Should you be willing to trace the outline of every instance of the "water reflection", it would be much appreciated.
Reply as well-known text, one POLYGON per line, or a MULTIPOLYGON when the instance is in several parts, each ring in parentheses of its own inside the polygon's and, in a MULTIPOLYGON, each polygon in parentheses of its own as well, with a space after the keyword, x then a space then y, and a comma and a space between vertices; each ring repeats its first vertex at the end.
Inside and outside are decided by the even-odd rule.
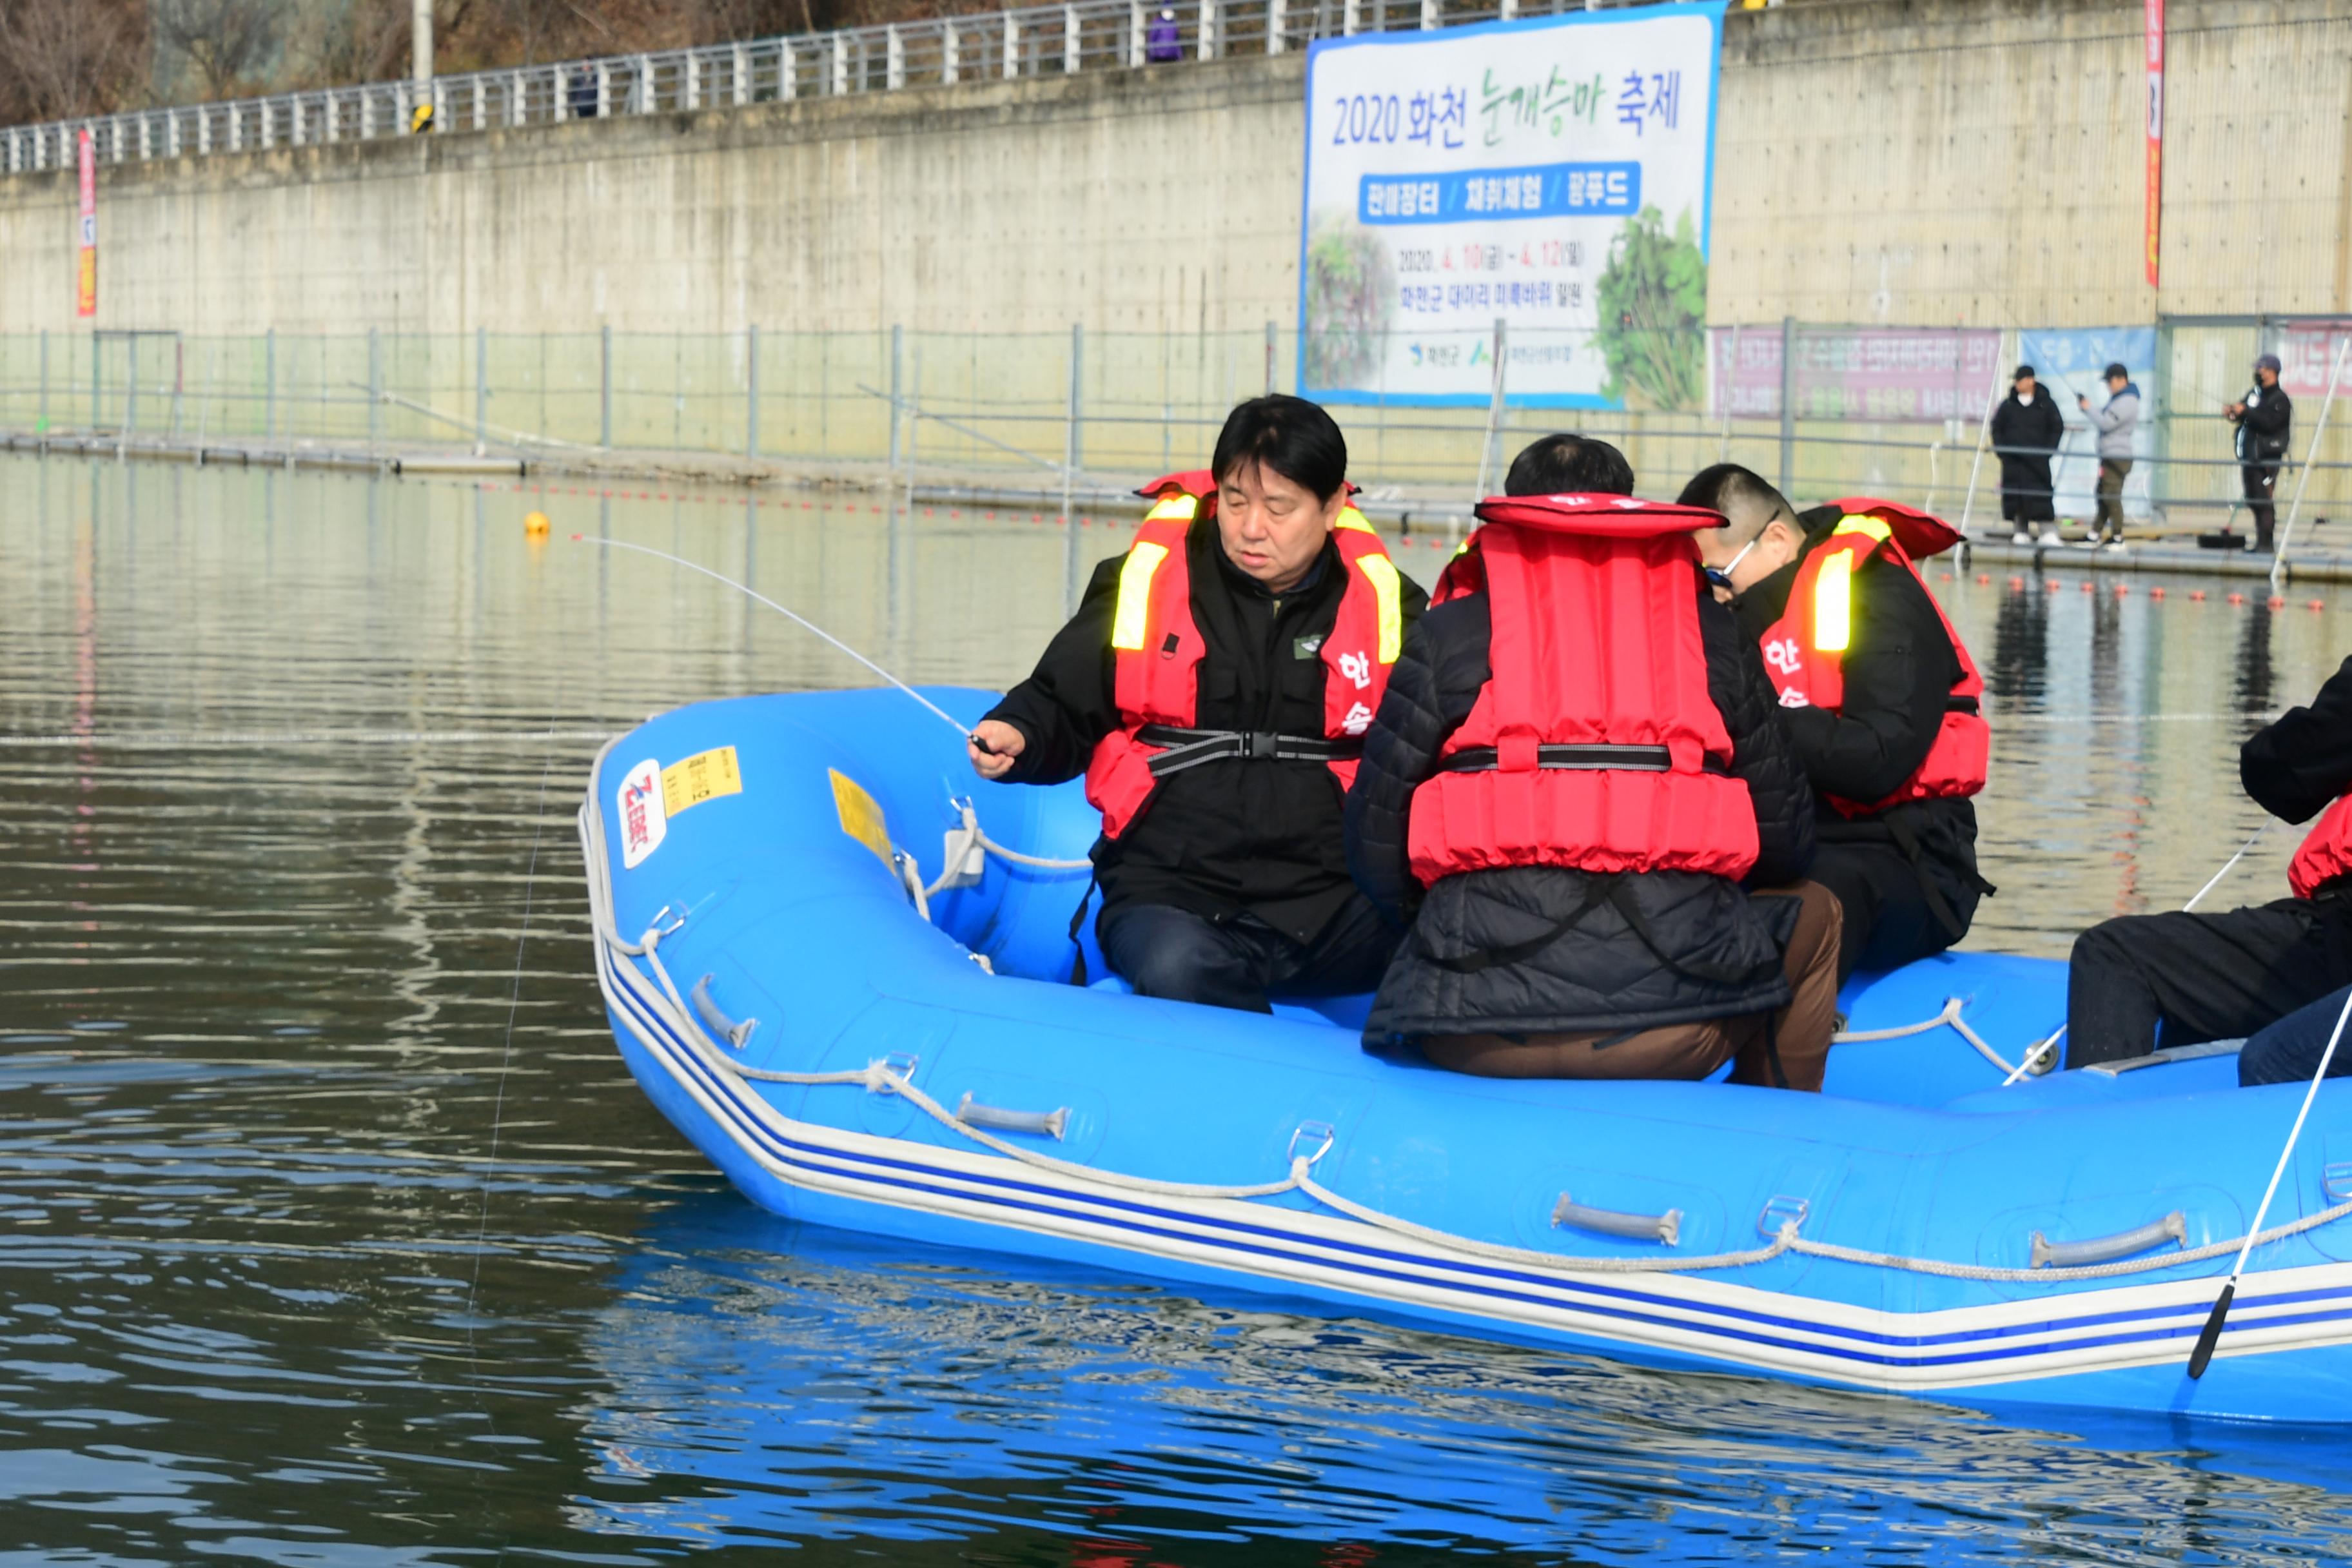
MULTIPOLYGON (((1737 1559, 1867 1542, 1879 1561, 1965 1562, 2029 1552, 2081 1563, 2344 1555, 2336 1460, 2288 1439, 2078 1427, 1627 1369, 1105 1281, 793 1234, 723 1192, 620 1069, 593 986, 569 811, 598 740, 677 701, 863 679, 856 667, 736 595, 674 569, 567 542, 572 531, 654 544, 732 572, 917 679, 1000 685, 1021 675, 1061 617, 1066 540, 1045 510, 878 505, 876 498, 572 492, 0 458, 0 641, 6 965, 0 990, 0 1511, 18 1561, 656 1561, 688 1548, 800 1542, 834 1553, 1112 1563, 1301 1558, 1354 1564, 1460 1544, 1532 1562, 1737 1559), (551 512, 554 540, 529 544, 521 515, 551 512)), ((2305 696, 2344 655, 2341 614, 2205 602, 1988 580, 1937 566, 1930 581, 1990 667, 1996 754, 1982 813, 1989 900, 1972 943, 2057 954, 2088 919, 2184 900, 2252 827, 2233 748, 2260 711, 2305 696)), ((2252 900, 2282 884, 2290 836, 2272 835, 2216 897, 2252 900)), ((1126 514, 1076 531, 1087 562, 1126 542, 1126 514)), ((1428 581, 1446 542, 1396 542, 1405 569, 1428 581)))

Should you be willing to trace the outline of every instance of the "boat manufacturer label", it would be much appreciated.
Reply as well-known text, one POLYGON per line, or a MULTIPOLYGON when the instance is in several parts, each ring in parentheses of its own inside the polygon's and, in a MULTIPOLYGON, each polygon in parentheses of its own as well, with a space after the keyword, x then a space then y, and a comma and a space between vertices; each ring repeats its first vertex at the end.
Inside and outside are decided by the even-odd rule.
POLYGON ((741 783, 736 748, 730 745, 702 752, 662 769, 660 778, 664 809, 670 817, 709 799, 740 794, 741 783))
POLYGON ((664 772, 656 759, 648 758, 630 768, 616 790, 617 816, 621 825, 625 868, 634 869, 658 847, 666 835, 667 812, 665 803, 664 772))
POLYGON ((870 849, 887 866, 895 868, 884 812, 873 796, 855 781, 837 770, 828 769, 841 830, 870 849))

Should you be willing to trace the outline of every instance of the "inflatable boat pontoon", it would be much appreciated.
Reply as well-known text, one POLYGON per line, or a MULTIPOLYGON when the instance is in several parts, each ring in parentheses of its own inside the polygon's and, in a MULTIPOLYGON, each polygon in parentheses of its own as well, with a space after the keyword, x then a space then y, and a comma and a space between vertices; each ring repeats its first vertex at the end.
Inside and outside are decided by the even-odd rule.
MULTIPOLYGON (((2062 963, 1964 952, 1852 984, 1823 1096, 1707 1083, 1526 1082, 1469 1079, 1361 1050, 1362 997, 1250 1016, 1068 984, 1072 911, 1097 825, 1076 784, 1048 790, 976 781, 955 733, 894 690, 766 696, 698 704, 652 720, 600 755, 581 816, 600 980, 624 1058, 656 1106, 757 1204, 780 1214, 854 1230, 1282 1294, 1331 1311, 1396 1316, 1622 1359, 1948 1397, 2316 1423, 2352 1422, 2352 1081, 2325 1086, 2257 1243, 2211 1368, 2196 1382, 2183 1369, 2294 1121, 2302 1086, 2240 1090, 2228 1048, 2189 1048, 2102 1070, 2043 1071, 2064 1013, 2062 963)), ((978 719, 990 694, 940 688, 925 694, 961 720, 978 719)))

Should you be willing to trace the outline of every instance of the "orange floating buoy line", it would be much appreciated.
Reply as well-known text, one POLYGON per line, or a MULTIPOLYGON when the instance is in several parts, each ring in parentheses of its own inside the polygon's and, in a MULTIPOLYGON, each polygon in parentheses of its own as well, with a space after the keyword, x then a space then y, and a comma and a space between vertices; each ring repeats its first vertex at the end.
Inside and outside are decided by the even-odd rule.
POLYGON ((551 526, 550 518, 543 511, 532 510, 524 517, 523 525, 526 535, 532 539, 543 539, 549 534, 551 526))

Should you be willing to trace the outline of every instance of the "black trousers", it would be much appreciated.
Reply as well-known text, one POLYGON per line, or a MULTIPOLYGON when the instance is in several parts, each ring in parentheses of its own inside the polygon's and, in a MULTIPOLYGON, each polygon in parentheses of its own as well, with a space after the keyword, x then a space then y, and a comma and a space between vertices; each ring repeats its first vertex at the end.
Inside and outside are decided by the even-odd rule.
POLYGON ((1262 1013, 1269 1012, 1272 995, 1331 996, 1375 991, 1402 935, 1360 893, 1352 896, 1312 942, 1301 945, 1249 914, 1219 921, 1164 904, 1124 903, 1105 910, 1097 928, 1106 961, 1140 994, 1262 1013))
POLYGON ((2314 901, 2294 899, 2214 914, 2179 911, 2109 920, 2084 932, 2074 944, 2070 966, 2066 1065, 2075 1067, 2142 1056, 2158 1047, 2250 1037, 2352 981, 2352 900, 2332 893, 2314 901))
POLYGON ((1964 932, 1979 897, 1974 889, 1937 888, 1963 930, 1955 933, 1935 910, 1916 862, 1895 843, 1822 841, 1808 878, 1831 889, 1844 913, 1837 970, 1841 984, 1858 969, 1882 971, 1944 952, 1964 932))
POLYGON ((2258 548, 2269 548, 2273 542, 2274 524, 2273 495, 2280 468, 2275 462, 2242 465, 2242 489, 2254 522, 2258 548))

